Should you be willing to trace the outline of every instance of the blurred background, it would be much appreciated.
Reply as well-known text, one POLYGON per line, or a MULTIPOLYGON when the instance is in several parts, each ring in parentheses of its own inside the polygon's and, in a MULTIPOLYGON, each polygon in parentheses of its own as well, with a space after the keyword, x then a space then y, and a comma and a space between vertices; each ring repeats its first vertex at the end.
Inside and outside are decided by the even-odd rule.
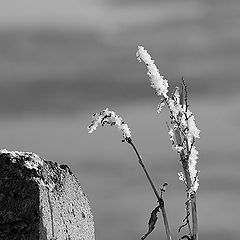
MULTIPOLYGON (((240 2, 236 0, 223 1, 219 0, 147 0, 20 0, 0 0, 0 119, 1 147, 9 150, 32 151, 47 159, 62 163, 68 164, 79 179, 89 199, 94 216, 97 240, 139 239, 147 230, 147 224, 151 211, 156 207, 156 200, 130 146, 121 142, 121 134, 114 128, 100 128, 92 135, 87 134, 87 130, 92 114, 107 107, 115 111, 125 119, 132 131, 133 139, 145 161, 146 165, 158 187, 165 182, 169 184, 165 197, 173 238, 178 239, 187 232, 185 228, 180 235, 176 232, 184 216, 185 188, 176 175, 181 169, 176 153, 172 151, 165 122, 168 118, 167 110, 157 115, 156 108, 159 100, 150 86, 145 66, 137 62, 135 55, 138 45, 143 45, 149 52, 171 87, 179 84, 183 75, 189 88, 190 109, 194 112, 196 123, 201 131, 201 136, 196 145, 199 152, 200 187, 198 193, 199 239, 234 240, 240 237, 239 221, 240 179, 239 139, 240 129, 240 2)), ((160 214, 159 221, 154 232, 148 239, 166 239, 160 214)))

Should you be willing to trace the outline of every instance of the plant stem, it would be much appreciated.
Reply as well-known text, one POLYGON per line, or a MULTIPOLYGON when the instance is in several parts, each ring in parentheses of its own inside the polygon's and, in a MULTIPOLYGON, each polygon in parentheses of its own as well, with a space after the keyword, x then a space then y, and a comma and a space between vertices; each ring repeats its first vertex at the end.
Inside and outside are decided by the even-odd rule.
POLYGON ((192 232, 191 227, 189 220, 189 214, 190 216, 189 208, 189 204, 190 206, 188 199, 186 203, 187 218, 188 219, 186 219, 189 231, 189 235, 192 236, 192 232))
POLYGON ((166 234, 168 240, 171 240, 171 234, 169 225, 167 217, 166 210, 164 206, 164 202, 162 198, 163 206, 160 205, 160 210, 161 208, 164 223, 166 234))
MULTIPOLYGON (((190 197, 191 208, 192 212, 192 239, 194 240, 198 240, 198 228, 197 215, 196 198, 196 193, 192 193, 190 197)), ((190 189, 191 185, 190 174, 189 172, 187 159, 184 159, 184 158, 183 154, 180 154, 181 158, 182 165, 184 172, 185 177, 187 185, 187 189, 190 189)))
POLYGON ((145 174, 151 186, 159 204, 160 208, 162 212, 163 219, 166 233, 167 239, 167 240, 171 240, 171 236, 170 229, 167 217, 166 210, 164 205, 164 201, 163 198, 161 198, 150 176, 142 160, 142 158, 139 153, 137 149, 133 143, 131 139, 128 139, 127 141, 133 148, 138 158, 139 162, 139 163, 144 171, 145 174))
MULTIPOLYGON (((197 217, 196 198, 196 193, 192 193, 190 197, 191 206, 192 214, 192 236, 191 236, 193 240, 198 240, 198 234, 197 217)), ((180 154, 181 162, 184 173, 185 179, 186 179, 187 191, 190 190, 192 184, 189 169, 189 162, 188 158, 185 157, 184 152, 183 150, 180 154)), ((181 145, 182 143, 182 138, 179 130, 176 130, 175 133, 177 145, 181 145)), ((190 227, 189 229, 189 234, 191 234, 190 227)))
POLYGON ((192 216, 192 224, 193 232, 192 234, 193 240, 198 240, 198 230, 197 215, 196 199, 196 194, 195 194, 191 196, 191 200, 192 216))

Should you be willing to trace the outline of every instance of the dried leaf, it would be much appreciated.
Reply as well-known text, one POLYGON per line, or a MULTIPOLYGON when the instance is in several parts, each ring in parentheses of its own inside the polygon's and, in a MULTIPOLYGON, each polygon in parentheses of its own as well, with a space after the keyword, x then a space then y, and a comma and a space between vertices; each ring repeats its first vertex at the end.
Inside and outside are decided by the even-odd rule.
POLYGON ((157 214, 159 211, 160 206, 157 206, 151 213, 151 214, 148 224, 148 232, 140 239, 142 240, 146 239, 147 236, 154 230, 155 226, 156 223, 158 218, 157 215, 157 214))
POLYGON ((185 228, 183 227, 187 226, 188 222, 187 222, 183 224, 179 227, 178 232, 180 232, 182 228, 185 228))
POLYGON ((192 240, 192 237, 187 236, 189 235, 185 235, 179 239, 185 239, 186 238, 188 240, 192 240))
POLYGON ((180 105, 183 106, 184 104, 184 86, 182 83, 180 94, 180 105))

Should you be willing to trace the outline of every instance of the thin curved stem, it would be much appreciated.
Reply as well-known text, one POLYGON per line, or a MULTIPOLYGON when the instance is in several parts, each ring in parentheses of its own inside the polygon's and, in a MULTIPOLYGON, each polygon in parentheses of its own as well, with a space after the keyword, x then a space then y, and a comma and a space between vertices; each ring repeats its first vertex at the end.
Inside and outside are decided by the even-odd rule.
POLYGON ((156 197, 159 204, 160 208, 162 212, 163 219, 166 233, 167 239, 167 240, 171 240, 171 236, 170 229, 167 217, 166 210, 164 205, 164 201, 162 197, 161 198, 149 174, 142 160, 142 158, 139 153, 137 149, 134 144, 133 145, 132 139, 128 138, 127 141, 133 148, 138 158, 140 164, 149 182, 156 197))

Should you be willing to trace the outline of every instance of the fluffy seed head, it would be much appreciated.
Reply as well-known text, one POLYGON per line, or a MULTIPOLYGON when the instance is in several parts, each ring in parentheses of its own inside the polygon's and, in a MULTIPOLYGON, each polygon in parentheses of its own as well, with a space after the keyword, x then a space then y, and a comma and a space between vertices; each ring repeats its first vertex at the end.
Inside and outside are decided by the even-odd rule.
POLYGON ((124 122, 121 117, 117 115, 114 111, 110 111, 107 107, 106 109, 100 112, 101 113, 96 113, 92 115, 92 119, 91 123, 88 127, 88 132, 90 133, 94 132, 100 123, 103 127, 106 124, 113 126, 115 125, 121 131, 123 135, 123 140, 126 140, 131 138, 131 132, 127 124, 125 123, 124 122))

